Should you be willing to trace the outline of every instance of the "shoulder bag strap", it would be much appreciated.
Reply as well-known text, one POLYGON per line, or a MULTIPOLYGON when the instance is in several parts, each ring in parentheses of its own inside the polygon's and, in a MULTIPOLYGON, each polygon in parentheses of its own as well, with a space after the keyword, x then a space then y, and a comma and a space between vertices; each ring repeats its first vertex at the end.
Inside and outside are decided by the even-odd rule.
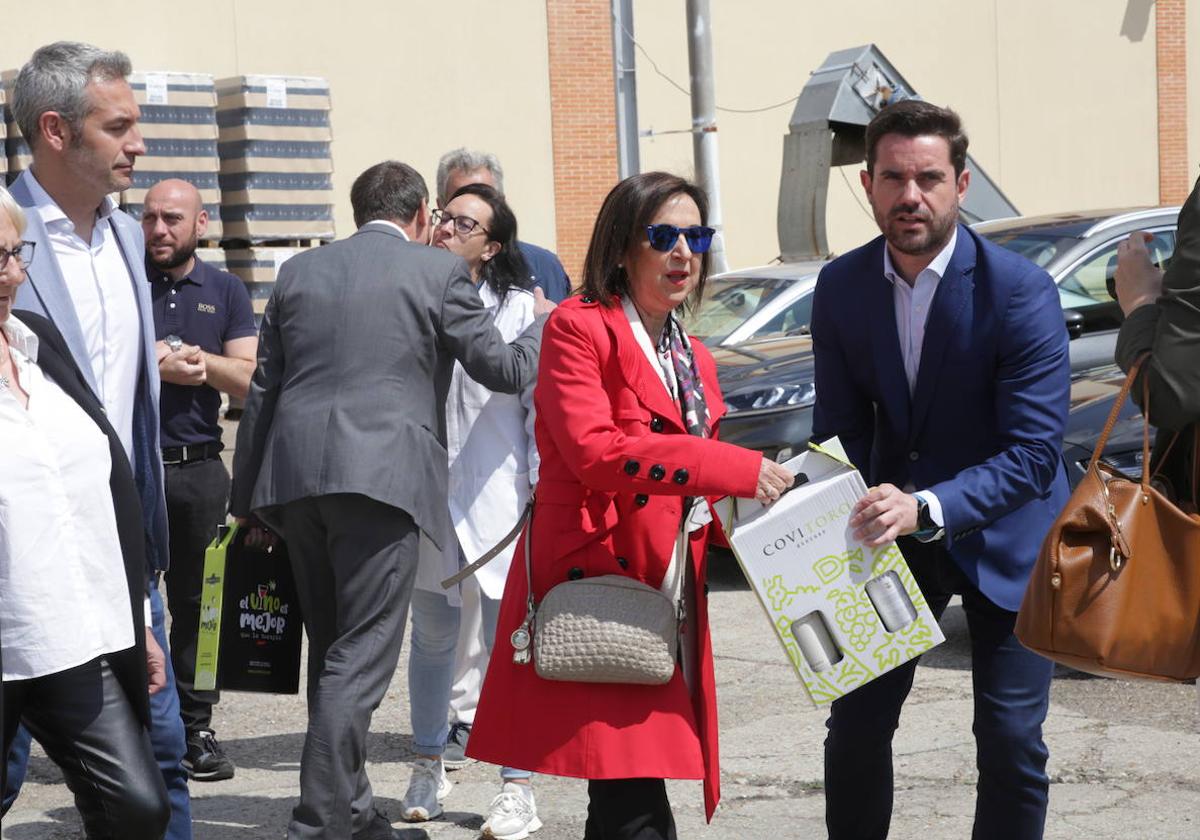
MULTIPOLYGON (((443 589, 448 589, 458 584, 475 573, 494 558, 516 539, 531 516, 534 503, 532 495, 520 517, 508 534, 497 544, 478 559, 450 577, 442 581, 441 585, 443 589)), ((528 561, 529 545, 530 540, 526 540, 526 558, 527 572, 529 565, 528 561)))

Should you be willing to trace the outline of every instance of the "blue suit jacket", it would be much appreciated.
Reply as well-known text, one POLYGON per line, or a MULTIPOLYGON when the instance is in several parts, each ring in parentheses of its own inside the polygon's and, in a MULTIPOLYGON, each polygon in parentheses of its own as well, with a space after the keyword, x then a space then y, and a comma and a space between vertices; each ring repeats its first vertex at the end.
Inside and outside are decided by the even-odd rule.
POLYGON ((931 303, 915 389, 910 397, 897 331, 892 287, 883 274, 883 236, 837 259, 822 270, 815 293, 812 323, 816 369, 815 440, 837 435, 869 484, 889 483, 932 490, 942 504, 946 530, 944 544, 955 561, 987 597, 1006 610, 1017 610, 1042 540, 1067 499, 1068 489, 1061 451, 1070 384, 1068 338, 1055 285, 1045 270, 959 226, 955 251, 931 303))
MULTIPOLYGON (((151 568, 165 570, 169 562, 168 530, 161 453, 159 447, 159 382, 150 294, 144 267, 144 239, 140 224, 118 209, 110 218, 135 290, 142 334, 142 360, 139 372, 133 422, 134 462, 132 466, 142 506, 147 538, 147 555, 151 568)), ((27 226, 22 239, 36 243, 34 258, 27 272, 27 281, 18 288, 15 308, 30 310, 49 319, 63 336, 78 366, 95 394, 99 395, 82 329, 42 219, 34 209, 26 171, 10 186, 10 193, 26 211, 27 226)))

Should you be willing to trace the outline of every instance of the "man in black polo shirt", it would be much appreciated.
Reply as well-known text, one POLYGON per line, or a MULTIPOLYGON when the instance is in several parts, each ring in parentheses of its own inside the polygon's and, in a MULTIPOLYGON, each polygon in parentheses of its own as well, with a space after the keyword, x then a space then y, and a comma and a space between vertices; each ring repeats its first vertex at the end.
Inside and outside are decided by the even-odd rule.
POLYGON ((197 188, 182 180, 165 180, 155 185, 145 197, 142 223, 146 245, 146 271, 151 288, 161 382, 161 440, 170 533, 171 566, 165 577, 171 621, 170 644, 188 747, 184 765, 192 779, 209 782, 233 777, 234 767, 217 742, 211 726, 212 706, 219 699, 217 691, 196 691, 194 686, 199 610, 205 549, 226 516, 231 478, 221 459, 220 390, 244 399, 255 367, 257 334, 249 295, 239 278, 202 263, 193 253, 208 224, 197 188))

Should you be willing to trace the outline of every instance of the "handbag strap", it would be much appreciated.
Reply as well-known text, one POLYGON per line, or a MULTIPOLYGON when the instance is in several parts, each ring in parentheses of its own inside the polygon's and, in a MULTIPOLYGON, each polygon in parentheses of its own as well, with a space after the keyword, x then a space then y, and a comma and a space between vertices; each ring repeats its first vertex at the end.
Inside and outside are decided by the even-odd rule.
MULTIPOLYGON (((1088 467, 1088 472, 1093 471, 1100 460, 1105 447, 1121 411, 1144 361, 1149 357, 1150 353, 1145 353, 1137 359, 1131 367, 1119 394, 1114 402, 1113 407, 1094 448, 1088 467)), ((1143 413, 1144 425, 1144 438, 1143 442, 1144 454, 1148 461, 1149 420, 1148 410, 1143 413)), ((1144 395, 1148 393, 1148 389, 1144 383, 1144 395)))
MULTIPOLYGON (((516 524, 500 542, 479 558, 455 574, 440 582, 443 589, 448 589, 460 583, 468 577, 472 575, 502 552, 520 533, 527 520, 531 518, 534 500, 532 495, 516 524)), ((528 541, 527 539, 527 555, 528 553, 528 541)))

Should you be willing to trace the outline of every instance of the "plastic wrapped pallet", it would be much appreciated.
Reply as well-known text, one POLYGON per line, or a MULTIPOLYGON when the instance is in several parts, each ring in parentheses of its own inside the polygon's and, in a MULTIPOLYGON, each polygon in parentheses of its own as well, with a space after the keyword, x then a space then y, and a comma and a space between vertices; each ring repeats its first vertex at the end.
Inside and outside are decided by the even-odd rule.
POLYGON ((334 236, 329 82, 313 77, 241 76, 217 81, 221 201, 225 237, 256 243, 273 240, 302 239, 333 240, 334 236))
POLYGON ((217 269, 224 271, 228 271, 226 254, 225 250, 221 248, 202 247, 196 249, 195 256, 207 264, 217 269))
POLYGON ((146 154, 136 162, 132 188, 123 194, 122 204, 131 215, 140 217, 146 192, 159 181, 173 178, 188 181, 200 191, 202 203, 209 216, 207 239, 220 239, 223 235, 220 208, 217 109, 217 94, 213 77, 208 74, 152 71, 131 73, 129 82, 141 113, 139 125, 146 144, 146 154))
POLYGON ((267 247, 253 247, 237 249, 225 249, 226 264, 225 269, 242 279, 250 296, 256 321, 260 321, 268 300, 273 290, 279 268, 289 259, 305 249, 301 248, 267 247))
MULTIPOLYGON (((0 119, 0 150, 5 149, 7 132, 6 127, 6 119, 0 119)), ((7 154, 0 154, 0 181, 2 181, 7 171, 7 154)), ((6 92, 2 86, 0 86, 0 115, 2 115, 7 111, 6 98, 6 92)))
POLYGON ((6 178, 8 183, 12 183, 21 172, 28 168, 32 160, 29 148, 15 120, 11 106, 11 91, 18 72, 16 69, 0 72, 0 86, 3 90, 5 98, 3 109, 5 126, 3 146, 6 163, 6 178))

